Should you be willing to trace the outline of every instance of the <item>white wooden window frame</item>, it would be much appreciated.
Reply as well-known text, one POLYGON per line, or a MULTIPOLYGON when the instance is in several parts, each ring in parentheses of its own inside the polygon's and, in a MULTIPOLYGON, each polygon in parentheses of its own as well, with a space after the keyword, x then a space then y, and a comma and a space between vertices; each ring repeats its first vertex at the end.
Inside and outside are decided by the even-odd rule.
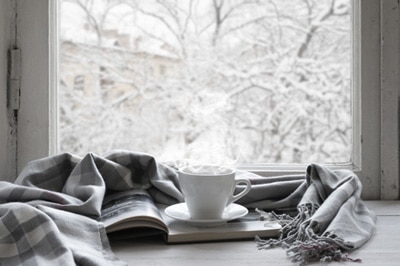
MULTIPOLYGON (((355 90, 353 99, 354 107, 354 146, 353 163, 349 165, 331 166, 351 169, 359 175, 363 184, 363 199, 399 199, 399 193, 399 46, 399 4, 397 0, 354 0, 355 9, 354 18, 355 27, 354 34, 354 84, 355 90)), ((22 50, 20 109, 18 111, 17 149, 15 161, 17 172, 29 161, 49 155, 55 152, 56 139, 57 103, 57 1, 51 0, 9 0, 15 3, 16 21, 9 24, 17 26, 15 45, 22 50)), ((266 175, 287 174, 304 171, 304 166, 286 165, 245 165, 244 168, 266 175)))

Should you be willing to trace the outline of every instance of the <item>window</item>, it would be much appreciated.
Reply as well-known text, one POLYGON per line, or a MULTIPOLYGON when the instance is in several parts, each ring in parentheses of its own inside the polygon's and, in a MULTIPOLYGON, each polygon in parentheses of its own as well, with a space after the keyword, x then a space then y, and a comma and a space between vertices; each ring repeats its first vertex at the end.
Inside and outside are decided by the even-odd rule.
POLYGON ((320 163, 343 164, 352 162, 351 80, 352 52, 352 4, 351 0, 295 1, 290 0, 258 1, 237 0, 231 1, 201 0, 193 1, 104 1, 88 2, 60 1, 60 29, 59 48, 60 78, 63 83, 69 76, 84 75, 93 80, 83 97, 76 96, 77 92, 66 86, 60 87, 60 108, 64 109, 81 103, 81 108, 74 108, 74 114, 62 111, 59 126, 59 150, 83 154, 92 151, 100 154, 110 149, 126 148, 143 151, 162 159, 195 159, 225 162, 270 164, 319 162, 320 163), (72 115, 76 119, 70 119, 64 115, 72 115), (159 70, 152 73, 148 68, 159 70))
MULTIPOLYGON (((395 192, 388 187, 398 182, 398 174, 387 178, 392 179, 386 184, 381 177, 381 171, 391 171, 395 173, 399 163, 394 161, 391 167, 383 162, 385 157, 396 156, 398 148, 391 155, 392 147, 396 144, 397 128, 397 117, 386 120, 381 118, 390 117, 387 113, 381 111, 380 98, 397 92, 389 90, 397 86, 398 82, 391 73, 394 68, 388 69, 397 57, 393 58, 393 53, 398 57, 396 42, 398 36, 385 29, 397 28, 395 8, 390 5, 397 5, 397 1, 355 1, 354 2, 355 10, 355 45, 354 82, 356 88, 362 88, 354 94, 353 102, 359 108, 353 108, 356 118, 353 122, 354 151, 353 160, 347 166, 343 165, 339 167, 348 167, 358 172, 364 185, 364 198, 379 198, 382 192, 391 192, 394 199, 395 192), (382 47, 380 41, 381 35, 388 37, 382 47), (395 136, 389 134, 392 124, 395 128, 395 136), (385 80, 380 91, 381 83, 380 69, 385 80), (381 139, 386 133, 388 138, 381 139), (382 33, 379 29, 382 24, 382 33)), ((29 160, 43 156, 55 151, 54 139, 57 135, 54 126, 57 109, 52 105, 57 102, 53 91, 47 89, 56 87, 56 79, 58 72, 54 71, 57 58, 54 47, 47 44, 49 39, 36 37, 39 36, 53 36, 54 32, 48 32, 48 28, 42 25, 54 25, 55 11, 54 1, 41 0, 30 4, 20 5, 18 9, 20 21, 19 28, 20 37, 19 44, 23 51, 30 51, 23 55, 23 73, 21 99, 23 105, 19 111, 18 164, 20 168, 29 160), (36 67, 41 73, 29 67, 29 62, 34 62, 42 67, 36 67), (51 16, 42 16, 48 9, 51 16), (43 105, 33 104, 42 101, 43 105), (35 23, 30 22, 34 16, 35 23), (48 73, 42 69, 49 69, 48 73), (31 49, 22 49, 29 46, 31 49), (45 103, 50 98, 49 104, 45 103)), ((290 165, 271 165, 267 167, 247 164, 247 169, 275 174, 288 173, 297 167, 290 165)), ((395 111, 398 105, 389 99, 388 104, 381 109, 391 108, 395 111)), ((119 41, 113 42, 115 47, 123 47, 125 42, 119 41)), ((149 86, 149 90, 157 91, 158 88, 149 86)), ((151 65, 145 70, 150 73, 151 65)), ((132 83, 132 79, 128 79, 128 83, 132 83)), ((49 30, 56 30, 53 26, 49 30)), ((171 67, 167 66, 168 72, 171 67)))

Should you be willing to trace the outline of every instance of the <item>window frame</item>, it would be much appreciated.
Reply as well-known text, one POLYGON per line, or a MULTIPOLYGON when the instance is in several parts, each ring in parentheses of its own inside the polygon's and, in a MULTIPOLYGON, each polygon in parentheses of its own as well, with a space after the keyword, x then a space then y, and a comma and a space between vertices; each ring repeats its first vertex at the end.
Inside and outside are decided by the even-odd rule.
MULTIPOLYGON (((399 199, 399 146, 398 135, 399 131, 398 116, 399 77, 399 3, 395 0, 354 0, 354 56, 354 87, 363 89, 356 89, 353 96, 354 128, 354 146, 353 163, 349 165, 330 165, 333 169, 342 168, 353 170, 360 178, 363 184, 363 199, 399 199), (397 34, 392 34, 395 28, 397 34)), ((16 0, 17 24, 17 46, 22 50, 21 81, 21 106, 18 112, 18 123, 16 164, 18 173, 28 161, 50 155, 55 153, 57 140, 57 88, 58 84, 57 51, 57 17, 58 1, 50 0, 16 0)), ((253 171, 265 176, 293 174, 304 172, 306 165, 273 165, 248 164, 238 166, 246 170, 253 171)))

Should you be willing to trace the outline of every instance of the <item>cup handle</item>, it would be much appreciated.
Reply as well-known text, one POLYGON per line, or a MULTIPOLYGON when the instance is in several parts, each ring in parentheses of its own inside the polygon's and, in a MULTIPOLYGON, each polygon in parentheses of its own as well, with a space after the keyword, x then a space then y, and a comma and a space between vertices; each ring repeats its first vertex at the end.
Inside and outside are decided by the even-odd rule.
POLYGON ((227 205, 228 205, 236 201, 244 196, 249 192, 251 188, 251 184, 249 180, 244 178, 240 178, 235 180, 235 188, 238 184, 243 183, 247 184, 246 185, 246 188, 238 194, 234 195, 233 196, 231 200, 227 205))

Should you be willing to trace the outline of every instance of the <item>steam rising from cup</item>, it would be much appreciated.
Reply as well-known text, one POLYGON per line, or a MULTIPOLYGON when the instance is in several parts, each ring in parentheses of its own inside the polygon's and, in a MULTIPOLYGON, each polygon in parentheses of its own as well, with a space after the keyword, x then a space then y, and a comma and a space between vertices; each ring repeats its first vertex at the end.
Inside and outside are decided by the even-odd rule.
POLYGON ((224 166, 220 165, 200 165, 192 164, 194 165, 189 165, 185 167, 185 172, 188 172, 192 174, 203 175, 213 175, 228 174, 234 172, 233 170, 224 166))
MULTIPOLYGON (((211 165, 232 166, 237 162, 240 155, 238 152, 240 144, 237 137, 239 133, 229 120, 226 113, 228 102, 228 95, 223 92, 210 92, 210 90, 203 89, 199 91, 193 88, 194 94, 190 97, 186 97, 178 94, 173 104, 180 116, 178 120, 180 121, 171 127, 177 139, 170 142, 174 144, 165 148, 167 152, 160 160, 179 161, 177 168, 189 165, 211 165)), ((192 171, 197 171, 194 167, 192 171)))

